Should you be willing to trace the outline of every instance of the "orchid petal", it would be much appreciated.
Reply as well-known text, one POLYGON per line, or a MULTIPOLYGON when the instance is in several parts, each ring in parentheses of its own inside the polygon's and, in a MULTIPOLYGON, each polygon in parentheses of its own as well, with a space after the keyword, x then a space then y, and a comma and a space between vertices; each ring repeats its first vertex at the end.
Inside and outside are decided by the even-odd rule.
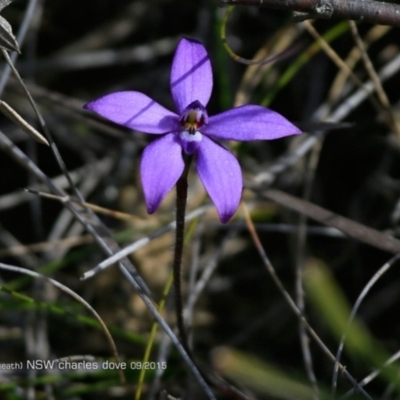
POLYGON ((191 103, 197 100, 204 106, 206 106, 211 96, 213 81, 211 65, 207 51, 201 43, 197 41, 183 38, 179 43, 173 61, 171 72, 171 90, 174 101, 179 114, 191 103))
POLYGON ((176 133, 170 133, 154 141, 146 147, 143 153, 141 161, 141 176, 143 189, 148 213, 151 214, 157 210, 160 204, 166 195, 174 186, 182 174, 184 167, 184 162, 182 156, 182 149, 177 139, 176 133))
POLYGON ((170 132, 177 129, 179 121, 176 114, 168 110, 147 96, 139 92, 131 91, 124 91, 110 94, 88 103, 83 108, 96 112, 103 117, 123 126, 146 133, 159 134, 170 132))
POLYGON ((221 222, 225 223, 233 216, 239 205, 243 187, 241 170, 238 162, 234 156, 226 149, 204 135, 200 147, 197 153, 197 169, 201 180, 205 188, 215 205, 217 209, 221 222))
POLYGON ((209 117, 208 124, 203 126, 200 130, 204 134, 220 139, 241 141, 260 140, 268 140, 275 139, 290 135, 302 133, 299 129, 282 116, 276 112, 264 107, 255 105, 247 105, 234 108, 219 114, 209 117))

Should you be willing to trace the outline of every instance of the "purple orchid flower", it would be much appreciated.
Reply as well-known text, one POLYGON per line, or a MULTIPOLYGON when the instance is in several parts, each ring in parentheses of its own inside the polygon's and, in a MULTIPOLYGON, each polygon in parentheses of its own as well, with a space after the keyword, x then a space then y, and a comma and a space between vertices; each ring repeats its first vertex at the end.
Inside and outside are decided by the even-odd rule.
POLYGON ((212 69, 207 51, 200 42, 183 38, 179 43, 173 60, 170 80, 172 96, 177 110, 177 114, 168 110, 144 94, 133 91, 126 91, 113 93, 88 103, 84 107, 116 123, 144 133, 159 135, 159 139, 155 140, 145 148, 141 161, 141 177, 147 209, 150 214, 156 211, 166 195, 176 184, 184 169, 183 153, 197 156, 197 170, 201 180, 217 209, 221 222, 225 223, 232 217, 239 205, 243 186, 241 170, 238 162, 232 154, 215 140, 231 140, 242 141, 275 139, 302 132, 278 113, 258 105, 247 105, 231 109, 209 118, 205 108, 210 98, 213 85, 212 69))

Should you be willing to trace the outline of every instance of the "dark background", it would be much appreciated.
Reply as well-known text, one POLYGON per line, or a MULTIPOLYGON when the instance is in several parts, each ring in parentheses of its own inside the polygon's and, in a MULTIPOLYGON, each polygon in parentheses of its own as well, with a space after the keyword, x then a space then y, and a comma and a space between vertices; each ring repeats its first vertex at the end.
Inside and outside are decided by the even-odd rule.
MULTIPOLYGON (((207 111, 212 115, 233 106, 247 66, 232 59, 222 45, 219 28, 224 10, 212 1, 50 0, 38 2, 35 19, 22 47, 16 66, 31 92, 41 110, 69 171, 88 165, 93 172, 95 162, 109 157, 112 165, 86 197, 88 202, 135 215, 149 223, 137 226, 105 215, 100 217, 113 233, 122 235, 121 246, 137 240, 173 220, 173 194, 153 217, 147 217, 143 203, 138 169, 141 152, 151 138, 104 121, 81 109, 87 101, 117 90, 142 91, 168 108, 174 109, 169 89, 169 73, 176 42, 184 35, 201 40, 210 53, 214 72, 214 92, 207 111)), ((212 351, 221 346, 231 347, 255 357, 308 384, 299 342, 298 321, 263 266, 239 210, 233 222, 223 226, 212 212, 201 222, 186 250, 186 277, 194 256, 198 255, 200 268, 204 267, 224 241, 228 240, 213 276, 204 291, 194 311, 193 352, 208 371, 213 369, 212 351)), ((56 265, 48 274, 80 294, 95 308, 108 324, 121 332, 114 336, 121 356, 128 360, 142 360, 152 320, 139 299, 114 267, 83 283, 79 277, 102 260, 104 256, 94 244, 85 242, 68 248, 62 253, 34 252, 34 262, 6 251, 18 244, 28 245, 49 241, 50 233, 59 220, 62 207, 58 202, 31 196, 20 203, 4 205, 4 197, 11 193, 21 198, 23 187, 37 187, 35 180, 3 151, 0 158, 0 262, 38 270, 42 266, 56 265)), ((398 222, 393 215, 400 193, 400 167, 399 140, 367 100, 346 116, 347 128, 325 130, 314 173, 310 201, 367 226, 396 235, 398 222)), ((87 312, 68 296, 41 282, 27 279, 14 288, 17 292, 64 310, 61 316, 38 304, 31 305, 4 291, 0 292, 0 363, 87 354, 104 359, 112 356, 102 333, 74 317, 87 312)), ((330 271, 351 306, 371 277, 392 255, 354 239, 309 233, 303 256, 319 259, 330 271)), ((339 68, 320 50, 294 76, 275 96, 269 106, 305 130, 304 137, 322 131, 315 125, 317 108, 326 101, 339 68)), ((246 190, 243 197, 252 209, 263 246, 288 292, 295 298, 295 265, 300 256, 297 231, 300 216, 286 208, 261 199, 246 190), (279 232, 275 224, 290 224, 293 232, 279 232)), ((228 23, 227 38, 234 51, 243 58, 252 58, 260 48, 289 33, 291 13, 243 6, 236 8, 228 23)), ((370 291, 359 313, 368 331, 391 355, 398 350, 400 325, 398 318, 400 279, 398 268, 394 265, 370 291)), ((37 377, 32 377, 34 398, 132 398, 138 377, 136 372, 128 372, 128 385, 120 386, 115 373, 109 372, 102 375, 59 376, 50 386, 54 397, 45 394, 48 387, 37 377)), ((131 257, 158 300, 170 269, 173 247, 172 234, 167 234, 131 257)), ((300 140, 288 138, 280 141, 242 144, 234 148, 248 180, 271 167, 286 152, 294 152, 300 140)), ((282 76, 314 41, 300 25, 291 42, 293 53, 271 66, 248 93, 249 103, 260 104, 282 76)), ((35 144, 6 118, 0 115, 0 129, 51 178, 61 174, 50 149, 35 144)), ((200 388, 187 388, 188 374, 177 352, 172 347, 167 358, 168 368, 154 392, 164 389, 176 397, 204 398, 200 388)), ((272 186, 302 198, 309 173, 306 155, 278 176, 272 186)), ((399 53, 399 29, 393 28, 370 46, 368 53, 376 69, 380 69, 399 53)), ((339 342, 318 309, 306 295, 306 314, 309 321, 333 353, 339 342)), ((38 127, 27 100, 11 79, 2 97, 32 124, 38 127)), ((1 398, 27 398, 27 370, 12 374, 0 374, 0 384, 15 383, 1 398)), ((318 381, 329 388, 333 363, 311 341, 311 351, 318 381)), ((1 12, 17 33, 27 6, 27 0, 17 0, 1 12)), ((343 362, 359 381, 373 368, 356 354, 345 353, 343 362)), ((397 119, 399 95, 399 78, 398 73, 383 85, 397 119)), ((348 30, 330 45, 345 59, 355 44, 348 30)), ((193 209, 201 204, 203 193, 193 170, 188 208, 193 209)), ((369 387, 372 398, 382 398, 388 381, 380 380, 369 387)), ((314 27, 322 34, 338 25, 339 21, 316 21, 314 27)), ((15 284, 16 274, 0 271, 1 287, 15 284)), ((334 108, 356 90, 350 82, 335 101, 334 108)), ((361 61, 352 69, 363 83, 369 79, 361 61)), ((250 386, 246 390, 257 398, 274 398, 250 386)), ((366 36, 373 26, 359 23, 360 36, 366 36)), ((171 295, 166 319, 174 325, 171 295)), ((151 392, 152 380, 150 372, 146 379, 145 396, 151 392)), ((151 357, 155 361, 161 338, 159 333, 151 357)), ((58 240, 70 235, 63 231, 50 248, 58 250, 58 240)), ((339 379, 340 392, 351 388, 344 379, 339 379)), ((321 226, 310 219, 307 226, 321 226)))

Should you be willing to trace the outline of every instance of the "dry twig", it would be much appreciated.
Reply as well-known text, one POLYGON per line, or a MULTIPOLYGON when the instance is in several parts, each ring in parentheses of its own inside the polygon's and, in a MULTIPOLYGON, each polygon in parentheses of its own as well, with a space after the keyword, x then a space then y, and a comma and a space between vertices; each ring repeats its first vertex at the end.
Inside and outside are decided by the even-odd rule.
POLYGON ((220 6, 235 5, 261 6, 270 8, 303 13, 305 13, 296 20, 313 19, 320 18, 325 19, 336 18, 352 20, 358 20, 383 25, 400 26, 400 5, 376 1, 343 0, 219 0, 220 6))

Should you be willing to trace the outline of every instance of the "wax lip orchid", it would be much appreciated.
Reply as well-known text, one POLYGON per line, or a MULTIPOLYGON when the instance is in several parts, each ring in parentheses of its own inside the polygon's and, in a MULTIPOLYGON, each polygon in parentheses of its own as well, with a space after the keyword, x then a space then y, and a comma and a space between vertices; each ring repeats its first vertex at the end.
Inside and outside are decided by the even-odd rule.
POLYGON ((241 170, 237 160, 232 154, 215 140, 231 140, 242 141, 275 139, 290 135, 302 133, 296 127, 279 114, 267 108, 255 105, 240 106, 209 117, 205 108, 210 98, 213 85, 212 69, 207 51, 201 43, 194 40, 183 38, 179 43, 173 60, 170 80, 172 96, 177 110, 177 114, 168 110, 141 92, 127 91, 113 93, 88 103, 84 107, 114 122, 141 132, 158 135, 160 137, 145 148, 141 161, 141 177, 147 209, 150 214, 156 211, 166 195, 175 185, 183 172, 185 164, 183 154, 195 156, 199 177, 216 207, 221 221, 225 223, 232 217, 239 205, 243 186, 241 170))

